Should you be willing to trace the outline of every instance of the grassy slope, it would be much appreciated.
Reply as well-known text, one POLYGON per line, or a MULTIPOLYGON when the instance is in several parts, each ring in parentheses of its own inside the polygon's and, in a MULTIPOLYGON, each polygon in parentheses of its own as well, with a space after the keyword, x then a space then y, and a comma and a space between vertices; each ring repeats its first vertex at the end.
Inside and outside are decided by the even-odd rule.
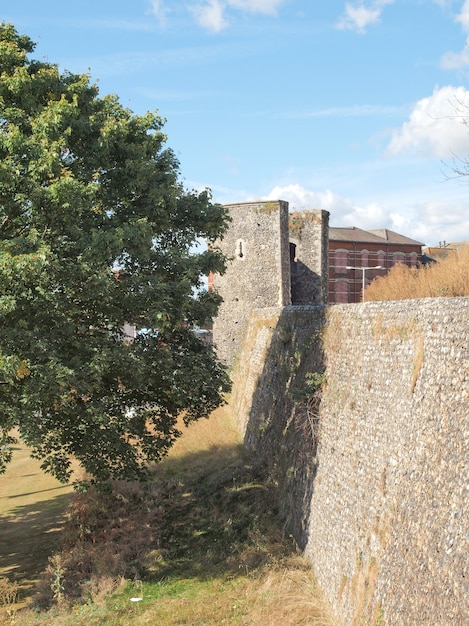
POLYGON ((30 458, 28 451, 23 446, 16 446, 12 461, 5 474, 0 476, 0 576, 7 576, 11 580, 20 583, 20 595, 23 599, 27 597, 37 581, 42 570, 46 567, 49 554, 57 550, 59 533, 63 520, 63 512, 69 501, 72 488, 61 484, 55 479, 41 470, 39 462, 30 458))
POLYGON ((95 531, 78 545, 78 552, 94 558, 93 570, 84 586, 88 593, 44 613, 27 609, 13 615, 12 623, 18 626, 112 625, 121 626, 148 624, 160 626, 218 626, 225 624, 252 626, 287 626, 291 625, 330 626, 334 623, 317 588, 309 565, 296 554, 291 543, 284 538, 276 516, 275 487, 266 481, 259 466, 243 452, 237 432, 226 409, 221 409, 208 420, 192 425, 175 445, 168 458, 157 468, 153 482, 142 492, 141 487, 124 486, 111 511, 108 503, 85 519, 83 506, 79 508, 82 527, 84 522, 95 531), (124 553, 131 555, 131 562, 120 587, 110 595, 105 591, 115 583, 116 576, 106 575, 105 568, 124 553), (96 534, 102 538, 97 544, 96 534))

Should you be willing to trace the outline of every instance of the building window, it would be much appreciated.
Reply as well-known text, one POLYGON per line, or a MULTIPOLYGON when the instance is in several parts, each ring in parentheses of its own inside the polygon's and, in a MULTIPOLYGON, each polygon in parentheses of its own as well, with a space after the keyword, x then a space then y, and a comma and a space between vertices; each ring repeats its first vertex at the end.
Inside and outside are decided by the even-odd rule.
POLYGON ((418 255, 416 252, 412 252, 410 255, 410 262, 412 267, 416 266, 417 264, 418 259, 418 255))
POLYGON ((290 245, 290 263, 291 273, 296 275, 298 266, 298 261, 296 253, 296 244, 290 242, 289 247, 290 245))
POLYGON ((384 251, 380 250, 377 254, 377 265, 382 267, 386 267, 385 260, 385 255, 384 251))
POLYGON ((393 254, 393 264, 401 263, 405 264, 405 254, 401 252, 396 252, 394 253, 393 254))
POLYGON ((367 250, 363 250, 362 252, 361 250, 361 263, 362 267, 368 267, 369 256, 369 252, 367 250))
POLYGON ((344 280, 339 280, 335 282, 335 303, 349 303, 349 283, 344 280))
POLYGON ((235 256, 240 260, 244 260, 246 253, 245 244, 244 240, 240 239, 239 239, 236 244, 235 256))
POLYGON ((347 251, 341 250, 336 250, 334 257, 334 270, 336 274, 346 274, 347 272, 348 259, 348 255, 347 251))

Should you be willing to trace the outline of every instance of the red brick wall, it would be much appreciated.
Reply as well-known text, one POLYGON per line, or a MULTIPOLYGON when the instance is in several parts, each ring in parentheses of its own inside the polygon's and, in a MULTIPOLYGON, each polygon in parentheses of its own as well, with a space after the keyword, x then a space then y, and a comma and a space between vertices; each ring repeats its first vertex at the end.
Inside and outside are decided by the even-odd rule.
POLYGON ((366 267, 383 266, 385 270, 365 271, 366 285, 376 276, 383 275, 397 262, 404 262, 410 266, 421 261, 421 246, 415 245, 390 243, 386 241, 376 243, 329 240, 329 303, 360 302, 362 297, 363 272, 359 270, 346 270, 345 266, 360 267, 366 267))

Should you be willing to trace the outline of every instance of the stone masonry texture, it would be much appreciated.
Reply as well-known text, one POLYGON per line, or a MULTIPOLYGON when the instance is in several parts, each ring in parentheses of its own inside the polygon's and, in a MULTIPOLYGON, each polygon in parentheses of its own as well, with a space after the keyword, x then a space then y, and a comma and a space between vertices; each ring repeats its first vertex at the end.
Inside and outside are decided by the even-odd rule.
POLYGON ((286 305, 290 303, 290 287, 288 241, 288 203, 280 201, 226 205, 232 219, 232 225, 222 240, 216 243, 230 261, 224 275, 214 276, 214 289, 223 295, 223 302, 214 321, 214 337, 219 357, 228 364, 236 357, 241 339, 245 331, 248 316, 251 309, 286 305))
POLYGON ((294 245, 295 256, 291 263, 291 286, 292 304, 299 305, 317 305, 327 302, 328 293, 328 283, 327 279, 329 271, 328 264, 329 230, 329 212, 322 210, 315 210, 289 213, 289 237, 290 245, 294 245))
POLYGON ((318 581, 340 621, 347 625, 406 626, 462 626, 469 623, 468 518, 469 484, 469 298, 442 298, 391 302, 377 302, 329 307, 272 307, 251 311, 237 368, 231 402, 248 445, 266 462, 279 488, 279 502, 286 529, 313 564, 318 581))
POLYGON ((251 309, 289 306, 294 295, 295 304, 307 305, 324 303, 327 297, 328 255, 328 226, 329 212, 321 210, 313 210, 289 214, 288 202, 279 200, 253 202, 225 205, 232 219, 231 225, 224 237, 216 243, 229 260, 225 274, 213 276, 213 287, 223 298, 213 329, 218 355, 225 363, 232 365, 238 359, 240 346, 246 330, 246 325, 251 309), (293 260, 291 254, 291 244, 297 253, 293 260))

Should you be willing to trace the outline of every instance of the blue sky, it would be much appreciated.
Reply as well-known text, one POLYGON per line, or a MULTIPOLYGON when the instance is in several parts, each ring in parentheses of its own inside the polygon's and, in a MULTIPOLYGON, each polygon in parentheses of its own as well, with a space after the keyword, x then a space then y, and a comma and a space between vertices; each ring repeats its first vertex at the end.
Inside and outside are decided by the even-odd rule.
POLYGON ((114 93, 137 114, 156 109, 166 120, 167 142, 179 158, 183 183, 189 188, 211 187, 214 200, 222 203, 260 199, 289 200, 291 209, 323 208, 331 212, 330 225, 392 229, 432 246, 442 241, 469 241, 469 179, 453 179, 452 159, 469 157, 469 85, 469 0, 102 0, 71 2, 60 0, 0 0, 0 19, 11 23, 38 44, 34 55, 73 72, 86 72, 99 84, 101 94, 114 93))

